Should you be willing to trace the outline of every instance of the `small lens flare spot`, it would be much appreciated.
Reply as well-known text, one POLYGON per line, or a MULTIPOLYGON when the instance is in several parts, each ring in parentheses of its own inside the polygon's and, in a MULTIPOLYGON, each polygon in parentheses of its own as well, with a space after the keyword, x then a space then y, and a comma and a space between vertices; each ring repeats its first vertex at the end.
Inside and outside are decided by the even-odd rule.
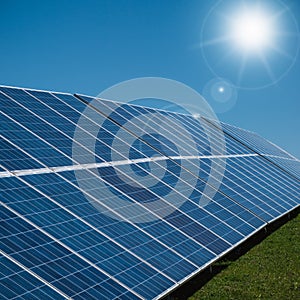
POLYGON ((224 93, 224 87, 222 86, 218 88, 218 90, 220 93, 224 93))
POLYGON ((214 109, 217 113, 223 113, 228 111, 233 108, 236 103, 237 99, 237 91, 235 87, 227 80, 220 78, 215 78, 208 82, 204 87, 203 91, 203 95, 211 104, 214 109))

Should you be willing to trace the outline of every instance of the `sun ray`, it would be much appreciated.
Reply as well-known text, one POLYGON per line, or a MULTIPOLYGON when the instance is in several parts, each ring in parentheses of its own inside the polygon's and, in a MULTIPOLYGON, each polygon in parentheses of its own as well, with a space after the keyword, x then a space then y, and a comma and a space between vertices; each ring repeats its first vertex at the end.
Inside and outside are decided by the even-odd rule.
POLYGON ((278 30, 274 32, 274 36, 279 36, 292 37, 296 37, 300 38, 300 35, 298 31, 294 32, 288 31, 278 30))
POLYGON ((230 36, 222 36, 224 37, 219 37, 212 39, 208 40, 204 42, 199 45, 201 47, 213 46, 217 44, 220 44, 230 41, 230 36))
POLYGON ((272 81, 275 81, 276 79, 275 75, 272 70, 270 65, 267 60, 266 57, 263 52, 259 52, 258 57, 259 55, 259 58, 263 65, 269 77, 272 81))
POLYGON ((270 16, 271 19, 275 21, 280 18, 285 14, 289 12, 291 10, 287 7, 285 7, 282 10, 276 11, 277 12, 270 16))
POLYGON ((238 71, 237 80, 237 84, 240 85, 242 80, 243 75, 245 71, 246 65, 248 60, 248 56, 247 53, 244 53, 242 57, 240 66, 238 71))
POLYGON ((285 51, 281 48, 277 47, 274 45, 270 45, 269 48, 275 52, 288 59, 292 61, 295 58, 287 52, 285 51))
POLYGON ((215 66, 219 66, 223 64, 224 64, 224 62, 228 61, 231 56, 233 56, 234 52, 235 53, 237 52, 233 49, 228 49, 230 50, 227 50, 225 54, 221 57, 215 61, 215 66))

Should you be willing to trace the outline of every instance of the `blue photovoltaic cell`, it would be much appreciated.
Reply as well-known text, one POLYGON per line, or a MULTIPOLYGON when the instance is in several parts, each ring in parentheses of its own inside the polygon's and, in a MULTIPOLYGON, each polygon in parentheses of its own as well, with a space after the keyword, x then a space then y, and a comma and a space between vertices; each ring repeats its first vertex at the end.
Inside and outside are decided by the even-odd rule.
MULTIPOLYGON (((226 158, 226 168, 220 189, 222 191, 236 201, 246 207, 265 220, 269 221, 296 206, 298 202, 298 190, 299 186, 295 180, 278 171, 275 167, 268 163, 258 155, 252 156, 254 152, 249 152, 250 156, 231 158, 226 158), (295 188, 291 190, 291 182, 293 182, 295 188), (292 193, 286 193, 289 189, 292 193), (281 175, 275 175, 279 173, 281 175)), ((226 154, 239 153, 247 153, 239 142, 226 136, 226 154)), ((192 125, 193 118, 186 117, 185 120, 189 120, 192 125)), ((204 163, 209 159, 202 159, 202 163, 204 163)), ((199 131, 194 130, 195 134, 199 135, 199 131)), ((194 129, 190 127, 190 133, 194 129)))
POLYGON ((0 256, 0 299, 58 299, 70 297, 74 299, 153 299, 161 297, 217 259, 270 222, 299 206, 300 191, 299 174, 299 162, 286 152, 253 133, 223 123, 224 134, 214 122, 182 114, 68 94, 0 87, 0 199, 0 249, 5 256, 0 256))
MULTIPOLYGON (((42 168, 42 165, 34 160, 29 156, 23 152, 19 149, 18 149, 6 140, 0 137, 0 160, 3 167, 9 170, 28 169, 42 168)), ((3 123, 2 121, 0 124, 1 128, 0 130, 1 134, 4 131, 2 127, 3 123)), ((5 124, 7 125, 6 121, 5 124)))
MULTIPOLYGON (((20 107, 14 102, 6 99, 7 102, 1 108, 0 118, 1 130, 1 135, 3 136, 20 149, 26 151, 26 158, 29 155, 34 157, 44 164, 51 167, 53 166, 70 165, 71 161, 65 156, 50 145, 50 139, 47 143, 39 138, 39 134, 42 132, 47 139, 47 131, 49 135, 52 131, 48 132, 49 126, 44 127, 42 122, 37 117, 33 116, 28 112, 20 107), (29 131, 33 129, 34 133, 29 131)), ((24 163, 26 168, 37 168, 37 163, 32 159, 27 159, 24 163), (29 163, 30 165, 26 167, 29 163)), ((17 169, 22 169, 22 164, 20 160, 20 165, 16 165, 12 166, 17 169)), ((0 102, 3 97, 8 98, 0 93, 0 102)), ((16 150, 14 151, 19 153, 21 152, 16 150)), ((58 141, 56 146, 59 146, 58 141)), ((71 151, 70 147, 69 151, 71 151)))
MULTIPOLYGON (((17 93, 10 93, 6 90, 7 96, 12 96, 15 98, 10 99, 2 94, 0 94, 0 99, 5 98, 5 104, 2 108, 2 114, 5 114, 11 117, 14 121, 13 123, 17 122, 21 125, 16 127, 20 130, 17 137, 18 143, 21 138, 25 139, 29 146, 35 146, 35 143, 39 142, 38 146, 39 146, 45 151, 44 154, 51 157, 53 156, 57 156, 57 160, 53 159, 53 162, 57 165, 61 165, 62 161, 66 166, 68 163, 63 155, 64 154, 71 156, 72 152, 72 142, 64 138, 67 131, 69 134, 74 133, 74 127, 70 126, 66 126, 64 132, 59 131, 55 128, 60 125, 60 119, 57 117, 48 109, 41 104, 35 99, 24 91, 21 90, 17 93), (29 138, 25 135, 29 131, 33 132, 37 136, 45 140, 56 148, 60 150, 59 153, 55 154, 47 151, 55 152, 49 148, 36 138, 32 138, 32 145, 29 144, 29 138), (55 124, 55 127, 51 124, 55 124), (23 127, 23 130, 19 129, 23 127)), ((26 145, 20 144, 20 147, 26 149, 26 145)), ((33 157, 41 158, 35 152, 33 157)), ((11 132, 12 130, 9 126, 6 131, 11 132)))
POLYGON ((300 186, 297 181, 282 174, 276 174, 276 169, 271 171, 269 167, 261 157, 246 157, 244 158, 231 158, 227 159, 227 163, 225 175, 220 190, 222 190, 228 195, 237 201, 243 206, 248 208, 256 214, 267 221, 271 221, 275 218, 290 210, 298 205, 299 197, 299 190, 300 186), (230 189, 224 186, 230 186, 230 189))
POLYGON ((40 280, 4 256, 0 255, 0 299, 30 299, 35 300, 42 299, 49 300, 64 299, 66 298, 40 280))
MULTIPOLYGON (((226 170, 222 179, 222 184, 219 190, 244 207, 253 212, 262 219, 268 222, 293 208, 297 205, 298 195, 294 193, 288 196, 283 192, 269 190, 276 184, 281 186, 280 179, 275 177, 271 184, 266 183, 270 175, 268 170, 259 174, 257 163, 261 164, 265 163, 258 158, 249 156, 240 158, 241 163, 237 163, 232 159, 227 159, 227 163, 226 170), (257 174, 254 179, 250 178, 252 174, 257 174), (251 162, 256 159, 256 162, 251 162)), ((99 105, 99 109, 105 104, 105 113, 121 125, 124 123, 132 129, 134 125, 138 129, 139 125, 133 124, 127 125, 128 120, 138 117, 141 113, 150 115, 146 120, 146 126, 143 122, 140 126, 148 132, 155 132, 156 128, 162 127, 165 129, 169 127, 168 138, 173 132, 182 141, 187 138, 181 130, 176 128, 176 123, 170 124, 162 120, 165 115, 184 124, 192 138, 191 143, 194 142, 198 145, 199 155, 207 155, 207 148, 203 147, 201 141, 205 140, 205 131, 199 127, 199 122, 190 116, 183 116, 179 114, 161 112, 141 107, 136 107, 125 104, 120 107, 116 103, 107 101, 99 101, 93 104, 99 105), (151 122, 155 124, 151 128, 151 122)), ((226 135, 226 155, 237 154, 249 154, 253 155, 256 154, 235 140, 226 135)), ((210 159, 201 159, 202 165, 207 166, 207 171, 201 168, 202 173, 207 173, 206 177, 199 173, 199 177, 206 178, 209 176, 209 171, 210 159)), ((193 148, 189 151, 190 143, 183 144, 177 143, 177 147, 183 147, 186 155, 192 155, 193 148)), ((157 143, 161 142, 161 138, 155 138, 159 133, 154 133, 151 138, 156 139, 157 143)), ((169 148, 166 150, 161 147, 163 154, 170 156, 175 154, 168 154, 169 148)), ((211 129, 211 139, 216 133, 217 129, 213 127, 211 129)), ((296 192, 299 187, 296 182, 296 192)), ((286 183, 287 189, 289 188, 289 183, 286 183)), ((168 147, 168 145, 163 146, 168 147)))
MULTIPOLYGON (((184 124, 192 131, 192 134, 194 138, 201 142, 203 139, 203 134, 204 134, 203 130, 208 127, 209 132, 210 132, 213 139, 212 143, 214 143, 214 139, 217 139, 221 137, 220 134, 216 128, 211 126, 204 120, 203 119, 201 123, 202 125, 202 130, 199 130, 199 121, 194 118, 191 116, 187 116, 179 114, 173 114, 169 112, 166 112, 167 115, 184 124)), ((254 152, 240 143, 226 135, 221 135, 224 139, 226 146, 225 153, 226 155, 249 154, 253 154, 254 152)))
MULTIPOLYGON (((170 273, 178 280, 183 278, 193 271, 196 268, 190 266, 189 269, 188 269, 181 264, 184 262, 178 262, 180 263, 173 261, 175 262, 171 264, 171 268, 169 265, 168 268, 169 269, 168 272, 170 273), (174 269, 176 265, 177 269, 180 269, 182 274, 178 274, 177 276, 178 270, 176 273, 174 269), (184 273, 182 273, 182 272, 186 272, 184 273)), ((63 182, 60 182, 59 191, 60 194, 62 194, 64 189, 63 188, 63 182)), ((157 254, 155 259, 158 260, 156 261, 160 260, 160 264, 161 266, 163 261, 161 256, 160 258, 157 254)), ((172 257, 169 253, 168 258, 169 263, 172 262, 172 257)), ((49 181, 49 177, 48 176, 47 183, 47 190, 49 190, 49 186, 48 185, 49 181)), ((55 211, 55 216, 58 216, 59 215, 57 211, 55 211)), ((167 251, 165 250, 161 253, 167 254, 167 251)), ((35 182, 35 186, 39 185, 37 184, 39 183, 35 182)), ((42 216, 42 213, 41 213, 37 216, 42 216)), ((155 288, 153 288, 153 292, 155 292, 155 288)), ((196 254, 193 254, 194 257, 196 257, 196 254)), ((51 112, 49 109, 48 114, 51 112)), ((57 100, 56 100, 57 102, 59 101, 57 100)), ((35 222, 37 222, 36 219, 35 222)))
POLYGON ((102 286, 102 282, 107 286, 111 285, 118 293, 114 295, 111 293, 109 287, 107 291, 103 289, 102 294, 97 293, 99 298, 109 299, 123 294, 126 290, 78 257, 43 233, 38 229, 34 227, 2 206, 0 206, 0 212, 2 217, 1 224, 1 235, 0 244, 3 251, 17 261, 70 297, 76 299, 77 295, 83 291, 87 290, 94 286, 95 294, 97 291, 97 285, 102 286))
MULTIPOLYGON (((79 194, 78 200, 82 202, 82 206, 74 205, 74 198, 77 189, 66 183, 63 183, 61 178, 54 176, 51 178, 44 176, 33 176, 31 180, 40 187, 39 189, 51 196, 54 199, 65 205, 69 202, 73 203, 73 207, 68 206, 71 210, 79 216, 84 218, 88 212, 93 215, 97 214, 97 210, 92 206, 79 194), (58 193, 55 187, 59 187, 64 186, 72 193, 69 197, 62 198, 58 193), (46 186, 50 179, 51 183, 51 188, 46 186), (81 209, 84 204, 85 210, 81 209)), ((113 256, 121 262, 122 255, 126 260, 126 261, 122 263, 124 269, 127 262, 131 264, 127 267, 133 269, 133 265, 134 259, 127 254, 112 243, 108 241, 104 242, 100 240, 97 233, 90 229, 82 230, 88 232, 82 236, 83 241, 86 239, 92 242, 87 247, 94 247, 90 258, 99 262, 101 261, 100 253, 104 253, 105 257, 104 256, 105 261, 103 265, 109 264, 107 270, 107 271, 112 272, 111 265, 115 266, 118 264, 111 259, 108 259, 110 255, 113 256), (119 252, 121 258, 116 258, 119 252), (88 238, 90 234, 92 237, 88 238)), ((181 276, 194 269, 191 265, 182 260, 179 265, 181 266, 174 267, 180 258, 170 251, 165 247, 163 247, 157 243, 152 242, 153 247, 158 250, 160 250, 159 253, 155 253, 154 257, 149 256, 149 254, 141 256, 144 259, 149 261, 150 263, 159 268, 164 272, 168 269, 167 273, 169 272, 175 274, 172 276, 181 276), (160 263, 158 265, 156 259, 160 259, 160 263), (167 261, 172 262, 171 267, 167 261)), ((140 235, 141 241, 145 242, 144 249, 146 254, 147 244, 150 244, 151 239, 145 235, 134 232, 134 228, 130 228, 130 230, 135 236, 140 235)), ((130 249, 129 244, 129 237, 127 233, 124 238, 120 237, 118 242, 127 248, 125 249, 130 249)), ((113 225, 105 229, 104 232, 110 236, 114 234, 111 232, 115 229, 113 225)), ((79 242, 78 251, 83 250, 79 242)), ((132 246, 134 254, 136 245, 136 244, 132 246)), ((118 234, 125 234, 122 231, 118 234)), ((143 250, 141 244, 140 251, 143 250)), ((70 237, 71 241, 74 237, 70 237)), ((102 230, 100 227, 97 228, 102 230)))
MULTIPOLYGON (((98 265, 112 276, 123 281, 128 281, 130 277, 129 287, 140 290, 141 294, 146 296, 151 292, 146 289, 152 288, 151 293, 157 293, 162 292, 163 286, 171 283, 167 279, 125 251, 99 234, 83 223, 53 203, 32 190, 27 186, 21 182, 16 182, 13 177, 2 180, 3 186, 1 192, 1 196, 5 197, 5 202, 11 207, 51 235, 60 240, 69 247, 94 263, 98 265), (138 287, 140 282, 150 278, 149 287, 145 287, 143 291, 138 287), (132 279, 128 272, 134 272, 137 277, 132 279), (13 193, 7 191, 14 191, 18 191, 18 197, 13 193), (156 280, 157 284, 152 286, 151 282, 156 280)), ((63 183, 59 188, 64 188, 63 183)), ((55 174, 47 175, 50 176, 55 176, 55 174)), ((47 188, 49 191, 49 184, 47 188)))
MULTIPOLYGON (((211 233, 206 230, 192 221, 189 217, 182 215, 181 218, 178 216, 170 218, 169 222, 175 226, 178 226, 178 221, 180 218, 180 224, 182 224, 182 229, 185 234, 190 235, 199 242, 205 243, 216 255, 222 252, 237 241, 243 238, 243 236, 236 233, 230 233, 236 236, 228 236, 229 241, 228 242, 220 240, 218 237, 211 233)), ((40 99, 47 100, 46 104, 52 106, 50 107, 55 108, 55 103, 59 101, 52 96, 52 97, 44 93, 34 93, 40 99)), ((54 111, 46 108, 43 104, 39 103, 34 105, 34 107, 43 107, 43 111, 39 111, 39 115, 44 119, 49 118, 54 115, 54 111), (47 114, 43 113, 46 109, 47 114)), ((226 226, 227 225, 223 224, 223 228, 218 229, 216 225, 213 230, 220 235, 220 230, 225 235, 229 235, 228 229, 226 230, 226 226)), ((97 152, 103 155, 106 153, 111 154, 111 150, 106 146, 105 150, 103 150, 103 145, 97 152)), ((68 112, 68 116, 75 113, 66 107, 60 110, 60 114, 68 112)), ((154 153, 158 153, 148 146, 146 156, 150 156, 154 153)), ((66 129, 67 127, 68 121, 60 116, 60 124, 66 124, 66 129)), ((103 122, 109 122, 110 128, 110 132, 113 132, 112 125, 112 121, 106 120, 103 122)), ((143 196, 147 195, 146 190, 142 188, 143 196)), ((162 188, 166 187, 162 180, 160 184, 162 188)), ((117 182, 110 182, 110 184, 120 186, 117 182)), ((102 156, 102 159, 109 160, 109 156, 105 157, 102 156)), ((127 191, 122 188, 122 192, 129 193, 128 189, 127 191)), ((173 178, 168 178, 169 182, 171 182, 173 178)), ((118 126, 113 125, 117 131, 118 126)), ((107 176, 101 176, 105 179, 107 179, 107 176)), ((156 189, 161 189, 158 185, 156 189)), ((153 197, 149 199, 153 202, 153 197)), ((239 223, 234 225, 238 227, 239 223)), ((113 176, 114 180, 117 176, 113 176)), ((169 193, 168 188, 166 193, 169 193)), ((30 105, 26 103, 27 107, 30 105)), ((56 123, 55 125, 56 129, 57 127, 56 123)), ((104 139, 102 137, 101 141, 104 139)), ((142 195, 137 195, 140 197, 142 195)))
MULTIPOLYGON (((101 144, 97 149, 97 153, 100 153, 102 156, 102 160, 100 158, 99 162, 100 161, 104 160, 107 161, 111 160, 111 152, 112 152, 109 146, 111 146, 110 142, 102 136, 99 142, 103 141, 104 140, 105 141, 105 145, 101 144), (104 156, 102 155, 107 155, 103 157, 104 156)), ((52 96, 47 95, 49 94, 39 92, 33 93, 35 92, 30 92, 40 99, 47 100, 46 104, 54 109, 58 106, 56 103, 60 101, 58 101, 52 96)), ((110 140, 113 140, 114 134, 118 131, 119 127, 114 124, 110 120, 106 119, 103 123, 103 127, 105 128, 105 126, 110 126, 109 134, 111 135, 110 140), (106 121, 107 125, 105 123, 106 121)), ((60 113, 64 115, 67 111, 68 113, 68 117, 73 116, 74 116, 75 120, 77 120, 78 116, 78 111, 77 113, 77 117, 75 111, 67 107, 62 108, 61 104, 59 104, 61 109, 60 108, 60 113)), ((146 152, 142 151, 143 156, 150 156, 158 153, 149 147, 145 147, 146 152)), ((214 251, 218 253, 223 250, 226 248, 224 248, 226 244, 225 242, 224 246, 221 246, 222 242, 219 241, 218 244, 220 244, 218 249, 214 249, 214 251)), ((183 229, 186 234, 191 234, 191 223, 190 226, 182 226, 185 228, 183 229)), ((160 183, 161 187, 166 187, 166 185, 164 185, 163 179, 160 183)), ((143 194, 144 197, 147 194, 145 190, 143 189, 142 188, 143 194)), ((124 186, 121 192, 128 193, 130 192, 125 190, 124 191, 124 186)), ((138 148, 142 148, 140 147, 146 144, 142 143, 140 144, 138 148)), ((114 181, 113 185, 117 185, 119 186, 121 185, 115 182, 114 181)), ((168 178, 168 182, 172 182, 172 178, 168 178)), ((177 219, 174 218, 170 218, 173 222, 177 219)), ((194 231, 197 232, 199 228, 197 230, 195 226, 194 231)), ((218 230, 217 226, 216 228, 215 226, 214 230, 218 230)), ((103 176, 104 180, 108 177, 103 176)), ((113 176, 113 177, 115 181, 116 176, 113 176)), ((159 185, 156 189, 160 189, 159 185)), ((132 193, 132 187, 128 187, 130 188, 132 193)), ((223 232, 226 227, 224 225, 223 232)), ((196 237, 198 240, 200 235, 196 237)), ((213 243, 212 242, 211 247, 213 247, 213 243)), ((100 131, 99 136, 101 133, 101 129, 100 131)), ((168 153, 171 154, 176 154, 174 153, 168 153)), ((167 193, 168 191, 168 187, 166 192, 167 193)), ((153 200, 153 198, 150 199, 153 200)), ((108 132, 107 130, 106 133, 108 132)), ((174 174, 174 169, 173 172, 174 174)), ((242 237, 241 235, 240 238, 242 237)))
MULTIPOLYGON (((211 259, 215 255, 204 249, 198 244, 166 223, 161 220, 157 220, 156 222, 148 223, 143 226, 139 224, 132 225, 128 223, 123 223, 116 221, 114 221, 99 212, 95 214, 95 209, 81 197, 78 197, 79 202, 76 208, 80 209, 79 214, 85 219, 89 220, 90 223, 108 234, 114 239, 123 244, 127 247, 131 246, 136 247, 136 240, 144 241, 146 243, 152 241, 151 236, 155 236, 157 240, 161 242, 162 244, 156 244, 154 249, 160 249, 163 243, 168 248, 174 249, 178 253, 195 264, 200 265, 211 259), (141 227, 149 236, 146 235, 137 229, 141 227), (185 244, 186 248, 178 244, 182 244, 180 243, 185 244), (187 249, 193 250, 190 253, 187 249), (122 238, 123 235, 126 238, 122 238)), ((65 172, 61 174, 71 182, 77 183, 76 178, 72 172, 65 172)), ((87 176, 86 172, 82 171, 85 176, 87 176)), ((91 181, 92 177, 87 179, 91 181)))
POLYGON ((276 165, 287 171, 290 174, 294 176, 300 180, 300 161, 295 159, 288 159, 280 157, 266 156, 267 159, 271 161, 276 165))
MULTIPOLYGON (((140 116, 141 112, 134 113, 136 112, 133 107, 125 106, 126 110, 122 107, 118 107, 117 104, 105 101, 105 105, 108 103, 106 107, 106 114, 109 114, 112 119, 116 120, 117 123, 121 125, 132 118, 132 114, 135 114, 134 117, 140 116), (110 110, 112 109, 108 105, 114 106, 112 112, 110 110), (129 109, 131 114, 129 116, 129 109)), ((196 180, 196 186, 195 192, 190 196, 194 197, 189 200, 189 206, 186 205, 182 207, 189 207, 189 211, 185 211, 190 216, 194 216, 197 221, 198 216, 196 216, 199 209, 199 205, 198 207, 193 204, 192 201, 199 201, 199 199, 201 188, 201 182, 196 180)), ((170 149, 168 145, 162 144, 162 138, 156 138, 157 143, 160 142, 160 146, 154 146, 155 149, 160 148, 163 154, 170 156, 176 153, 169 153, 170 149)), ((190 182, 190 179, 193 179, 193 175, 183 169, 179 171, 181 172, 180 177, 185 178, 187 182, 190 182)), ((116 182, 117 175, 113 173, 109 176, 115 181, 112 183, 120 186, 122 181, 116 182)), ((189 230, 190 227, 186 226, 184 222, 185 219, 182 215, 182 223, 185 230, 189 230)), ((226 235, 226 226, 227 225, 223 224, 222 229, 224 234, 226 235)), ((183 188, 187 189, 188 185, 182 181, 181 183, 183 188)), ((122 136, 129 136, 126 140, 130 140, 130 134, 122 133, 122 136)), ((102 102, 99 102, 99 110, 102 109, 102 102)), ((115 124, 116 130, 116 134, 120 127, 115 124)), ((144 148, 140 146, 137 150, 142 151, 144 148)), ((113 168, 118 170, 123 168, 123 166, 119 167, 113 168)), ((169 219, 173 221, 176 221, 178 217, 169 219)), ((233 225, 238 228, 239 222, 233 225)), ((153 165, 150 170, 154 171, 155 170, 153 165)), ((211 224, 214 224, 213 220, 210 220, 211 224)), ((216 226, 213 230, 219 230, 216 226)), ((195 232, 199 232, 199 229, 195 229, 195 232)), ((150 138, 154 140, 153 134, 150 138)), ((149 138, 148 141, 146 139, 146 143, 148 142, 150 145, 149 138)), ((172 173, 176 175, 176 171, 175 173, 172 169, 172 173)), ((142 182, 143 179, 139 179, 139 182, 142 182)), ((186 155, 191 155, 187 151, 186 155)), ((168 170, 173 167, 169 166, 168 170)), ((152 146, 156 143, 151 143, 152 146)), ((241 224, 244 222, 240 220, 241 224)), ((206 154, 205 149, 203 152, 206 154)), ((128 169, 126 173, 128 175, 128 169)), ((215 251, 219 251, 216 248, 215 251)), ((126 127, 127 124, 123 126, 126 127)), ((153 149, 151 147, 152 151, 153 153, 153 149)), ((157 168, 159 166, 155 166, 157 168)), ((124 171, 123 173, 125 173, 125 169, 124 171)), ((221 236, 220 234, 219 232, 219 236, 221 236)), ((195 175, 198 176, 198 174, 195 175)), ((171 181, 174 182, 174 180, 171 181)), ((127 193, 127 191, 124 192, 127 193)), ((218 195, 215 196, 218 197, 218 195)))
POLYGON ((290 154, 271 143, 267 140, 263 138, 255 133, 236 127, 228 124, 222 123, 222 128, 224 131, 240 141, 246 145, 251 149, 262 155, 272 155, 289 158, 294 158, 290 154))

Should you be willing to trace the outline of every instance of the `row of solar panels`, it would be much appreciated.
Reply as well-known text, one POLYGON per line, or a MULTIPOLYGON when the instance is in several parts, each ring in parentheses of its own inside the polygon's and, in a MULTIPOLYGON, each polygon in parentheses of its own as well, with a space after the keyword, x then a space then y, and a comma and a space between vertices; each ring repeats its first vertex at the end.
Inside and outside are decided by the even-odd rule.
POLYGON ((299 206, 300 200, 300 162, 283 150, 254 134, 232 126, 177 113, 92 98, 85 96, 1 87, 0 140, 0 193, 1 207, 0 298, 9 299, 149 299, 160 298, 271 222, 299 206))

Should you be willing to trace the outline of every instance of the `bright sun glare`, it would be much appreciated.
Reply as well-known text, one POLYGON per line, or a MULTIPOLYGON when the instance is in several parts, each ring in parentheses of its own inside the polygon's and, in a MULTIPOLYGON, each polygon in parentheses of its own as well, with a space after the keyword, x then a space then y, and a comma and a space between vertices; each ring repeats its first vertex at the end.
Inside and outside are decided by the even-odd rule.
MULTIPOLYGON (((229 78, 235 85, 240 87, 255 88, 266 86, 273 84, 286 74, 286 72, 294 65, 299 49, 299 32, 296 19, 288 7, 280 0, 219 0, 215 6, 211 9, 203 24, 201 32, 201 43, 202 53, 211 71, 218 77, 229 78)), ((218 92, 225 94, 226 90, 219 87, 218 92)))
POLYGON ((261 51, 271 43, 272 35, 272 28, 271 24, 270 19, 265 13, 258 11, 251 12, 248 11, 241 13, 235 18, 231 19, 231 38, 237 47, 245 51, 261 51))

